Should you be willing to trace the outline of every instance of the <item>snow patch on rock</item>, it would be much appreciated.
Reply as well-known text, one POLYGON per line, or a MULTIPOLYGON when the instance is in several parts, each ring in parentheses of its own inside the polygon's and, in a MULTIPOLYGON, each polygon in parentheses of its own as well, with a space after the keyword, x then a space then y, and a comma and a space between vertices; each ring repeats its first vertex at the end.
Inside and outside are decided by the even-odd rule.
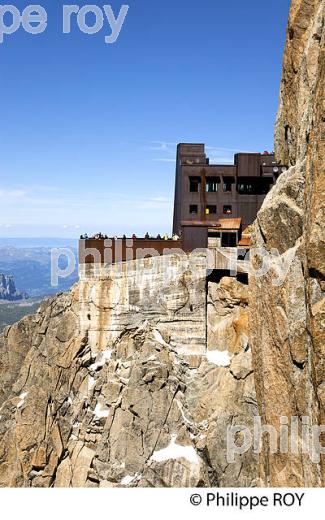
POLYGON ((169 347, 168 343, 165 342, 160 332, 156 329, 153 330, 154 339, 160 344, 169 348, 169 347))
POLYGON ((94 411, 93 412, 96 418, 107 418, 109 414, 109 410, 101 407, 103 406, 99 403, 97 403, 94 411))
POLYGON ((197 454, 193 446, 183 446, 176 443, 177 434, 172 434, 170 444, 165 448, 154 452, 150 460, 157 462, 163 462, 172 459, 176 459, 183 458, 190 462, 190 463, 198 465, 200 462, 199 456, 197 454))
POLYGON ((100 367, 101 368, 110 360, 112 352, 112 349, 108 349, 104 351, 99 353, 97 357, 97 361, 91 365, 90 365, 89 369, 93 371, 97 371, 100 367))
POLYGON ((232 357, 229 353, 228 351, 210 350, 211 351, 207 351, 206 356, 208 361, 220 367, 226 367, 230 366, 231 361, 232 357))
POLYGON ((20 401, 17 404, 17 409, 21 408, 23 406, 26 396, 27 398, 28 392, 23 392, 23 393, 19 395, 19 397, 20 401))
POLYGON ((184 412, 184 410, 181 402, 177 399, 176 398, 176 402, 178 407, 180 411, 185 424, 191 425, 193 424, 186 416, 184 412))
POLYGON ((90 376, 88 380, 88 390, 91 391, 91 390, 95 384, 95 380, 94 378, 90 376))
POLYGON ((139 478, 139 474, 138 473, 134 475, 127 475, 121 480, 121 484, 126 486, 130 484, 135 481, 135 480, 139 478))

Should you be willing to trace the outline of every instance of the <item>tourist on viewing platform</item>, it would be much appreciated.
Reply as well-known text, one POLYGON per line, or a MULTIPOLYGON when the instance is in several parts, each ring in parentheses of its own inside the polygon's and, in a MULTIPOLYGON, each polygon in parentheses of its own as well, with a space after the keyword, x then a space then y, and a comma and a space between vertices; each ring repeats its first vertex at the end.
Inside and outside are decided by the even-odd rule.
POLYGON ((160 234, 158 234, 157 237, 158 240, 161 240, 162 238, 160 234))
MULTIPOLYGON (((100 232, 96 234, 91 238, 98 240, 100 240, 108 238, 107 235, 104 235, 100 232)), ((87 237, 88 239, 88 236, 87 237)))
POLYGON ((180 237, 176 234, 175 233, 172 237, 172 240, 177 241, 178 241, 180 237))
POLYGON ((146 233, 144 238, 147 240, 150 239, 149 233, 148 232, 146 233))
POLYGON ((167 233, 165 233, 163 237, 164 240, 168 240, 169 238, 167 233))
POLYGON ((132 237, 133 240, 137 239, 137 237, 133 232, 132 237))
POLYGON ((125 240, 127 239, 126 235, 124 233, 122 239, 125 240))

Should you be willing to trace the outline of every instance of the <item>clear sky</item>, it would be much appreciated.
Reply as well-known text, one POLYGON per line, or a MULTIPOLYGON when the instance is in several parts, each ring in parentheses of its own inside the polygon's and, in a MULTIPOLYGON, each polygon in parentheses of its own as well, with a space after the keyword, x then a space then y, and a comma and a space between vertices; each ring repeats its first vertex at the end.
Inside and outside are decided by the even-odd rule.
MULTIPOLYGON (((278 100, 289 0, 247 0, 128 0, 129 10, 116 44, 105 44, 104 37, 111 33, 107 22, 98 34, 86 35, 81 32, 72 17, 71 34, 62 34, 62 7, 67 1, 39 0, 48 13, 48 28, 42 35, 29 35, 22 29, 5 38, 0 47, 0 86, 1 106, 0 129, 0 237, 59 236, 73 237, 85 232, 103 231, 109 234, 160 233, 171 230, 176 144, 180 142, 205 142, 212 162, 229 163, 236 151, 261 151, 273 149, 273 129, 278 100)), ((116 16, 122 3, 116 0, 111 3, 116 16)), ((12 0, 20 10, 30 2, 12 0)), ((96 2, 99 7, 108 2, 96 2)))

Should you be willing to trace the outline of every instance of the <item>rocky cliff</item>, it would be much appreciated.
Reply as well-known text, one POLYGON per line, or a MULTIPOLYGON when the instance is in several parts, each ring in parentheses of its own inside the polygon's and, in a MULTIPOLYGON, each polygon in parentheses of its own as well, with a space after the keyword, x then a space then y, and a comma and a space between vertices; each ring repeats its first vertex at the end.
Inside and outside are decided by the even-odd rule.
POLYGON ((9 275, 0 274, 0 300, 13 301, 21 300, 27 298, 27 294, 17 291, 15 284, 14 277, 9 275))
POLYGON ((227 463, 226 430, 228 424, 251 423, 257 410, 247 329, 247 288, 234 280, 225 278, 219 284, 211 283, 206 291, 206 272, 199 256, 191 266, 170 255, 168 270, 162 258, 141 261, 141 265, 132 262, 106 269, 81 273, 81 280, 72 291, 45 302, 35 316, 29 317, 7 329, 0 341, 0 486, 34 487, 199 486, 256 486, 257 458, 251 451, 237 457, 233 464, 227 463), (206 340, 206 309, 208 301, 208 347, 206 340))
MULTIPOLYGON (((303 423, 309 421, 309 429, 314 425, 325 424, 324 408, 325 402, 325 325, 325 154, 324 145, 325 126, 324 75, 325 61, 324 0, 293 0, 290 13, 284 59, 279 111, 277 120, 275 138, 277 159, 291 167, 281 178, 267 197, 254 226, 254 244, 270 252, 276 250, 270 258, 266 275, 250 278, 250 308, 251 324, 250 328, 258 403, 263 423, 273 426, 279 431, 280 416, 288 418, 290 426, 291 417, 297 417, 298 431, 298 443, 290 448, 288 453, 280 452, 270 453, 270 438, 264 438, 264 447, 259 466, 261 481, 266 486, 324 486, 325 472, 323 455, 319 462, 313 461, 303 444, 303 423), (284 266, 287 275, 279 281, 279 272, 284 266)), ((263 260, 256 255, 255 262, 258 266, 263 260)), ((295 431, 289 429, 291 439, 295 431)))

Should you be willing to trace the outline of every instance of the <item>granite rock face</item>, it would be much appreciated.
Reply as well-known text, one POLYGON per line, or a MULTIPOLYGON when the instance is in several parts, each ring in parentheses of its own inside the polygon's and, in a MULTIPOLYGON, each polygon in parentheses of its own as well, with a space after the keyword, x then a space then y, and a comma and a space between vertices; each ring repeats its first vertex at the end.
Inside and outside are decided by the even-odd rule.
POLYGON ((120 263, 106 267, 100 264, 80 266, 80 317, 81 325, 88 333, 94 349, 101 348, 101 343, 113 343, 127 326, 136 325, 146 320, 159 325, 159 329, 170 338, 172 343, 179 352, 185 351, 189 355, 205 354, 206 344, 206 258, 204 254, 181 256, 175 254, 120 263))
POLYGON ((270 450, 270 439, 265 437, 259 467, 261 484, 271 486, 323 486, 325 481, 324 455, 317 456, 317 445, 313 442, 307 449, 303 443, 303 423, 308 423, 310 443, 311 436, 310 427, 325 424, 325 364, 325 182, 325 124, 324 75, 325 61, 324 0, 293 0, 289 18, 279 109, 275 137, 277 159, 291 167, 281 175, 276 185, 268 195, 254 225, 254 240, 257 247, 266 249, 264 260, 258 255, 253 259, 256 270, 264 261, 267 268, 264 274, 250 278, 250 336, 259 410, 263 423, 275 427, 279 433, 281 416, 287 418, 289 426, 294 416, 297 425, 289 427, 289 439, 298 438, 287 454, 282 450, 270 450))
POLYGON ((257 410, 251 363, 251 354, 247 341, 247 288, 232 279, 225 279, 218 285, 212 283, 206 296, 205 273, 198 258, 192 268, 183 264, 174 265, 173 280, 167 283, 161 276, 161 258, 142 266, 142 278, 136 278, 135 264, 124 265, 122 271, 113 268, 81 273, 81 282, 70 292, 44 302, 37 315, 26 318, 6 330, 0 341, 0 440, 0 485, 16 487, 128 487, 245 486, 256 485, 257 458, 250 452, 237 456, 233 464, 228 464, 226 444, 227 424, 250 423, 257 410), (207 296, 211 308, 208 329, 213 328, 208 353, 206 349, 205 304, 207 296), (219 314, 227 322, 217 323, 219 314))

